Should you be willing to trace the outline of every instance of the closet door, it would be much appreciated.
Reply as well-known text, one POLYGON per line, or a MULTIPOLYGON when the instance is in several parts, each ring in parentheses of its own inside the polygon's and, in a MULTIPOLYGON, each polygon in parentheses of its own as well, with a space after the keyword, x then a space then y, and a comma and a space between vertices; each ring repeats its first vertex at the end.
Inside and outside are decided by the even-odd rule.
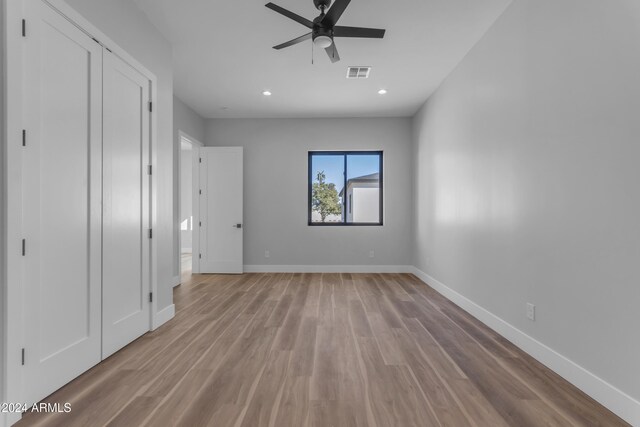
POLYGON ((150 329, 149 198, 149 177, 147 168, 149 163, 149 81, 133 68, 113 54, 105 50, 104 54, 103 123, 103 343, 102 355, 106 358, 150 329))
POLYGON ((28 25, 24 45, 24 122, 26 137, 22 160, 23 178, 23 224, 24 332, 25 358, 23 402, 36 403, 101 360, 101 290, 100 286, 101 276, 101 140, 102 48, 68 21, 39 0, 25 0, 24 4, 28 25))

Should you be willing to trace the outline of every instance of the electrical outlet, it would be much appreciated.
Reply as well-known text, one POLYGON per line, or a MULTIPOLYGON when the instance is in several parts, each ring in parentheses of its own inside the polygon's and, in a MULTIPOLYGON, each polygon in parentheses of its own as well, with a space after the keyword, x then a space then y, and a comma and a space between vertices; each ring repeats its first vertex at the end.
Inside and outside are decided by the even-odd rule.
POLYGON ((373 250, 372 249, 369 253, 369 258, 374 258, 375 256, 375 254, 373 250))
POLYGON ((270 252, 269 250, 265 250, 264 257, 266 258, 270 258, 270 252))
POLYGON ((526 314, 527 318, 531 320, 531 321, 535 321, 535 305, 530 303, 527 303, 526 306, 526 314))

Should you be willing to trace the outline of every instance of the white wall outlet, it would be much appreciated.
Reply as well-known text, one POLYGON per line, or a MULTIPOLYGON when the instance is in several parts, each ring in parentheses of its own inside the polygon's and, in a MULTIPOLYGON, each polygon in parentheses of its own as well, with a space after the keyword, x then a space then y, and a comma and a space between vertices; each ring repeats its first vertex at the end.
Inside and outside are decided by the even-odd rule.
POLYGON ((374 258, 375 256, 375 254, 373 250, 372 249, 369 253, 369 258, 374 258))
POLYGON ((526 306, 526 314, 527 318, 531 320, 531 321, 535 321, 535 305, 530 303, 527 303, 526 306))
POLYGON ((265 250, 264 255, 265 258, 270 258, 270 252, 269 250, 265 250))

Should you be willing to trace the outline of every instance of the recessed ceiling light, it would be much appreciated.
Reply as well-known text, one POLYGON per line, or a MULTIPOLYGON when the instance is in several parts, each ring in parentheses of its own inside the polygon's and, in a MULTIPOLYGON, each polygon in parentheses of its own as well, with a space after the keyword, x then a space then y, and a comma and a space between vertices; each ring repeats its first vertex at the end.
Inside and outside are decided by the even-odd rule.
POLYGON ((384 89, 380 89, 378 92, 378 94, 383 95, 385 95, 387 92, 388 91, 384 89))
POLYGON ((265 96, 270 96, 273 94, 270 91, 266 90, 261 93, 265 96))

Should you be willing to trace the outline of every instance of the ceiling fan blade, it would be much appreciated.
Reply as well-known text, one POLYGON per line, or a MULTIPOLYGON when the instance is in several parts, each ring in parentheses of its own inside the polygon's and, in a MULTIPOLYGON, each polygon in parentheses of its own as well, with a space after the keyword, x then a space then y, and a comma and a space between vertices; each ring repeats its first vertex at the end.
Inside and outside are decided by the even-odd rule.
POLYGON ((337 22, 349 4, 351 0, 335 0, 334 4, 330 7, 324 18, 322 19, 321 24, 325 27, 333 27, 337 22))
POLYGON ((334 37, 345 37, 368 38, 383 38, 386 30, 382 29, 355 27, 339 26, 335 26, 333 30, 334 37))
POLYGON ((309 28, 313 28, 313 22, 290 11, 272 3, 269 3, 264 6, 270 9, 283 15, 309 28))
POLYGON ((329 57, 332 63, 334 63, 340 61, 340 57, 337 50, 336 46, 334 41, 331 46, 327 47, 325 50, 329 57))
POLYGON ((279 50, 299 43, 306 40, 310 39, 312 35, 312 33, 308 33, 304 35, 281 44, 273 47, 273 49, 279 50))

